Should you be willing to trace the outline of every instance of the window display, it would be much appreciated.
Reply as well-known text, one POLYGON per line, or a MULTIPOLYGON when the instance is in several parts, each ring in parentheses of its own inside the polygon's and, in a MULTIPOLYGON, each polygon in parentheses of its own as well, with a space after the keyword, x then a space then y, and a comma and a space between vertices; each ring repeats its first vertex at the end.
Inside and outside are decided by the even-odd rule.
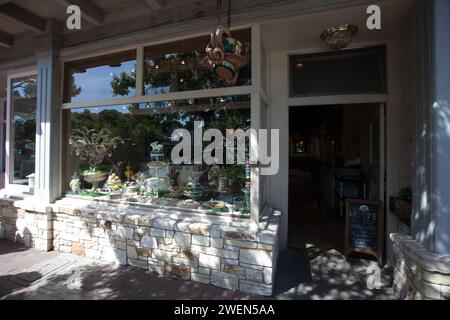
MULTIPOLYGON (((245 165, 207 164, 194 164, 195 152, 191 155, 192 161, 180 164, 173 163, 171 155, 173 147, 178 143, 171 140, 172 133, 177 129, 185 129, 194 135, 196 125, 201 124, 202 130, 217 129, 225 136, 227 129, 240 129, 247 130, 251 126, 250 96, 223 97, 196 99, 81 109, 68 110, 68 131, 69 149, 67 153, 67 170, 70 177, 67 182, 69 193, 82 196, 161 206, 175 207, 186 210, 198 210, 209 213, 244 216, 248 216, 250 211, 250 174, 245 165)), ((203 150, 212 142, 203 142, 203 150)), ((248 156, 248 142, 245 150, 248 156)))

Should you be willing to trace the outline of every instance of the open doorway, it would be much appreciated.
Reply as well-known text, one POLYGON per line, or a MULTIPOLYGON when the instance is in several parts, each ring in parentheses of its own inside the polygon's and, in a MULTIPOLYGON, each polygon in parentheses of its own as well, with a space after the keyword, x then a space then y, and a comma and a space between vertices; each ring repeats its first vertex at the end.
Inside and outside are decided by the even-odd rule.
POLYGON ((382 201, 384 196, 383 167, 384 112, 381 104, 353 104, 349 105, 291 107, 289 112, 290 120, 289 209, 289 222, 288 239, 290 247, 299 249, 314 250, 322 252, 333 250, 343 253, 345 243, 345 199, 361 199, 382 201))

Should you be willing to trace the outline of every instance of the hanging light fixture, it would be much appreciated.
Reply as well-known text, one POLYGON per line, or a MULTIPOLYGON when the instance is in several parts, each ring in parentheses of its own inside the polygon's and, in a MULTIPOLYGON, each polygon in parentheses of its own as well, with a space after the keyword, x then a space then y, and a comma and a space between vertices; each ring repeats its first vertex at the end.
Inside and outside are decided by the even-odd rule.
POLYGON ((333 49, 342 49, 348 46, 352 41, 354 36, 358 31, 358 27, 350 24, 341 24, 343 25, 334 26, 330 27, 323 32, 321 36, 322 41, 326 42, 329 47, 333 49))

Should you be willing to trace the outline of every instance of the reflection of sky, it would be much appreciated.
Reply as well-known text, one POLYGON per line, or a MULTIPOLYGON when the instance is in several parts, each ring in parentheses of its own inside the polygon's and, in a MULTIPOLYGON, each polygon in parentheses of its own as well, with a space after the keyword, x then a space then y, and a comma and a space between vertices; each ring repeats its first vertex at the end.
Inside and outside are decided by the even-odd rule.
MULTIPOLYGON (((94 68, 88 69, 83 73, 75 73, 74 76, 76 87, 81 87, 81 91, 79 95, 72 97, 71 102, 74 103, 85 101, 97 100, 113 98, 113 92, 110 84, 114 76, 119 76, 122 71, 130 74, 134 71, 136 63, 135 61, 127 61, 129 62, 124 62, 118 67, 102 66, 94 68)), ((135 88, 129 88, 130 96, 135 95, 135 88)))
POLYGON ((76 109, 72 109, 71 112, 76 113, 84 113, 86 109, 87 110, 91 113, 99 113, 106 110, 113 110, 122 113, 126 114, 130 114, 129 109, 128 110, 129 105, 119 105, 117 106, 98 107, 90 108, 84 109, 86 108, 76 109))

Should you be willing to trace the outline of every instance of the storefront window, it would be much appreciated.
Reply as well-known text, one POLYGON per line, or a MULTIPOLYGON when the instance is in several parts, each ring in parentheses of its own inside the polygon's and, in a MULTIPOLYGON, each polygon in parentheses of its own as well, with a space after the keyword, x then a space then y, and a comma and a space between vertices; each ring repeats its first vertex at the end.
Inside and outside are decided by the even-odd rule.
MULTIPOLYGON (((194 143, 194 126, 200 126, 203 134, 208 129, 219 129, 226 138, 226 129, 249 129, 251 124, 250 96, 234 96, 148 103, 68 110, 67 119, 68 136, 67 169, 69 177, 67 184, 70 193, 90 197, 165 206, 199 210, 219 214, 249 215, 250 197, 250 177, 244 164, 216 164, 206 165, 205 162, 195 164, 195 149, 193 146, 189 163, 175 164, 171 156, 172 150, 178 142, 171 141, 172 133, 177 129, 185 129, 190 132, 194 143)), ((203 142, 203 151, 211 141, 203 142)), ((248 142, 245 150, 248 156, 248 142)), ((222 155, 225 162, 227 156, 222 155)))
POLYGON ((66 63, 65 67, 66 77, 64 102, 76 103, 81 102, 132 96, 136 95, 136 50, 118 53, 79 61, 66 63))
POLYGON ((36 108, 37 86, 37 79, 35 75, 26 77, 13 79, 11 82, 11 134, 10 141, 13 145, 9 146, 13 153, 12 158, 12 166, 10 165, 13 184, 20 184, 24 185, 28 183, 28 177, 35 172, 35 152, 36 130, 36 108))
MULTIPOLYGON (((210 36, 206 36, 176 42, 172 43, 149 47, 145 49, 145 63, 144 76, 145 94, 148 95, 206 89, 219 88, 227 86, 225 82, 214 75, 204 62, 206 56, 205 49, 210 40, 210 36)), ((241 53, 247 60, 247 65, 241 69, 235 85, 240 86, 251 85, 251 29, 233 31, 231 36, 242 44, 241 53)))

